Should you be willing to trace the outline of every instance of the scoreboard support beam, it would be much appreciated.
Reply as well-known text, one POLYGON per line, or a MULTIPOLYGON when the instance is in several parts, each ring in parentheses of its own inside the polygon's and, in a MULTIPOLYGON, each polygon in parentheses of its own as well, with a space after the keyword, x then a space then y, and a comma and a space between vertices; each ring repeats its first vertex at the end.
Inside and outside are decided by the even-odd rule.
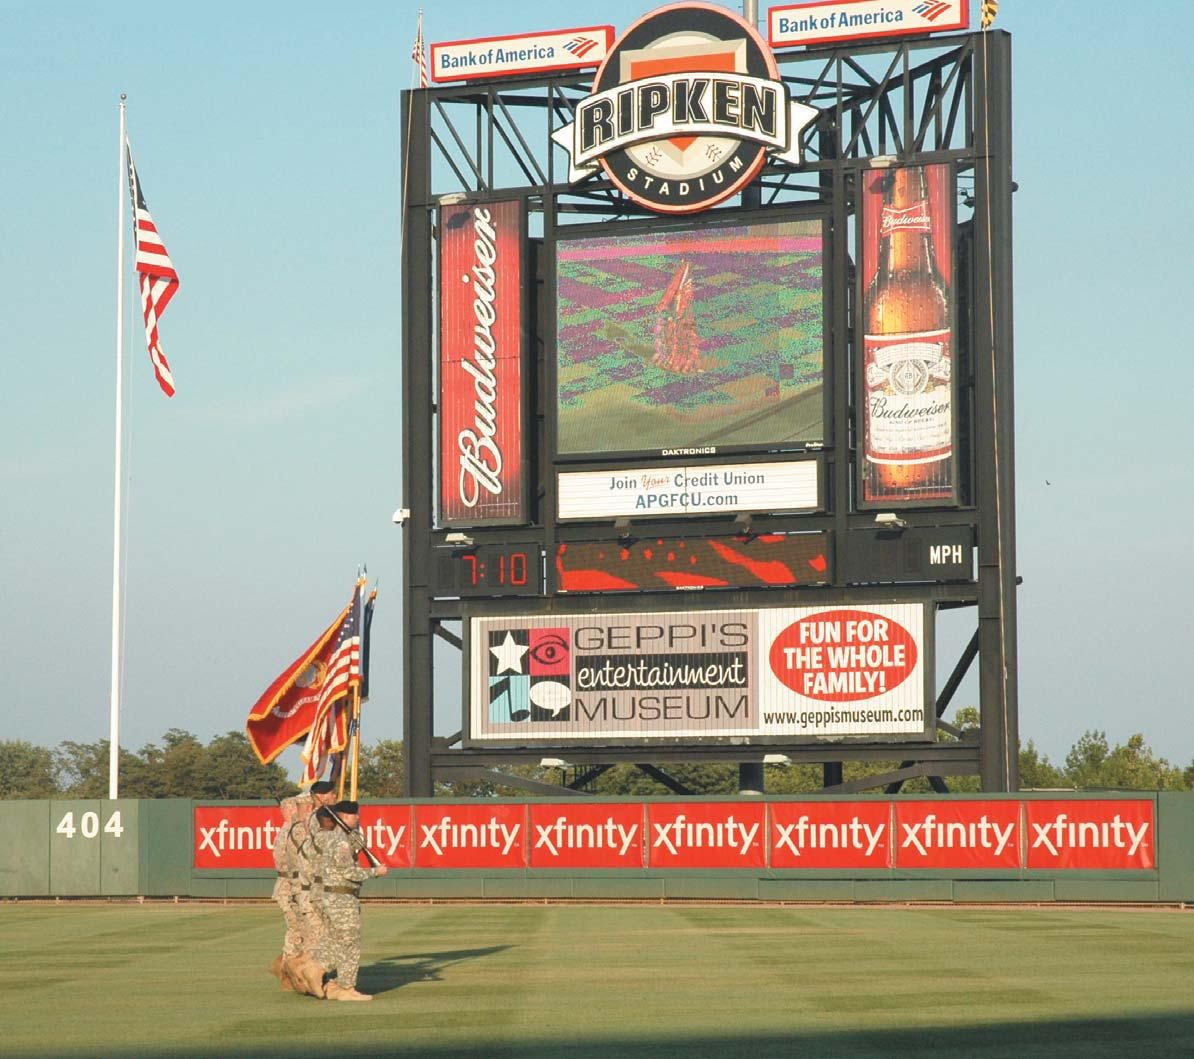
POLYGON ((403 180, 402 223, 402 316, 403 338, 402 378, 404 401, 403 504, 406 513, 403 528, 403 729, 406 759, 405 796, 431 798, 433 790, 431 762, 434 711, 432 595, 428 577, 431 564, 431 527, 434 513, 433 490, 432 284, 430 268, 414 266, 432 243, 431 214, 428 205, 431 193, 431 163, 427 147, 430 97, 427 91, 408 90, 402 94, 403 180))
POLYGON ((980 759, 983 791, 1018 791, 1017 650, 1015 533, 1012 284, 1011 56, 1009 35, 1001 32, 979 34, 974 60, 976 148, 979 154, 975 167, 975 309, 976 480, 979 517, 978 558, 980 681, 980 759))

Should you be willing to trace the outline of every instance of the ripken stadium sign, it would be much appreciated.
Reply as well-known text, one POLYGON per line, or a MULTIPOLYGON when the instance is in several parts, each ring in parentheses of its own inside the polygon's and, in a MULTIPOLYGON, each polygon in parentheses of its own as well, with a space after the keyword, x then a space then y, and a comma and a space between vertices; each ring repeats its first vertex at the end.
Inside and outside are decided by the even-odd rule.
POLYGON ((633 24, 617 42, 595 76, 593 93, 576 107, 575 120, 556 131, 552 138, 570 152, 570 181, 578 182, 602 170, 620 190, 644 207, 663 213, 694 213, 708 208, 739 192, 758 175, 768 156, 795 167, 801 164, 801 133, 819 115, 815 109, 791 100, 769 49, 750 24, 724 9, 704 4, 681 4, 657 10, 633 24))

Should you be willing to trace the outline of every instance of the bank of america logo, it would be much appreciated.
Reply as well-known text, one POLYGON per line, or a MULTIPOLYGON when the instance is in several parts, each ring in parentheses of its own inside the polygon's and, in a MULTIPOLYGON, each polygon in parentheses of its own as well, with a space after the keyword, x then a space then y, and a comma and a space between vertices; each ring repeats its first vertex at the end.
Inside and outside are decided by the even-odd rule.
POLYGON ((921 15, 928 21, 934 21, 949 10, 951 5, 940 0, 926 0, 913 8, 914 12, 921 15))
POLYGON ((581 36, 577 36, 568 41, 564 46, 564 49, 578 58, 582 58, 599 45, 599 41, 581 36))

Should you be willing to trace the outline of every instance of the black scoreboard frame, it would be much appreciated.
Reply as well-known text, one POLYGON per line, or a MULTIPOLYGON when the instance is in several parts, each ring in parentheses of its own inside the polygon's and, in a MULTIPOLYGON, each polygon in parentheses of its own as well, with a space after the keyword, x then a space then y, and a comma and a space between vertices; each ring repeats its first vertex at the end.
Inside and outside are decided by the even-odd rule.
MULTIPOLYGON (((814 586, 727 589, 701 595, 705 607, 842 606, 921 600, 935 609, 970 608, 977 627, 934 704, 943 741, 850 740, 809 743, 569 746, 565 757, 572 766, 717 761, 761 766, 765 753, 825 766, 827 790, 851 791, 862 785, 840 783, 842 761, 902 759, 900 768, 883 778, 891 790, 912 776, 980 775, 983 791, 1018 790, 1012 293, 1011 40, 1007 32, 991 31, 776 52, 776 61, 793 97, 822 112, 805 134, 805 164, 797 170, 770 163, 744 193, 707 213, 720 219, 736 212, 817 207, 831 218, 825 256, 834 271, 825 277, 825 443, 771 457, 816 459, 824 506, 816 512, 784 515, 761 511, 643 520, 556 521, 556 472, 619 463, 617 459, 555 461, 554 419, 545 406, 554 392, 545 373, 555 371, 552 234, 560 224, 652 217, 601 178, 570 187, 564 155, 549 138, 591 89, 591 74, 542 75, 458 83, 402 93, 403 613, 403 696, 408 795, 430 798, 437 783, 503 765, 539 763, 550 747, 463 748, 459 734, 434 734, 434 639, 463 647, 453 626, 474 614, 564 614, 692 608, 694 593, 556 593, 548 569, 542 594, 511 599, 511 593, 453 595, 436 581, 437 557, 541 543, 546 564, 560 543, 655 535, 680 538, 822 530, 832 538, 832 582, 814 586), (929 164, 950 163, 975 212, 956 226, 956 502, 881 510, 857 503, 857 414, 851 390, 856 350, 855 224, 862 172, 877 165, 929 164), (530 525, 465 527, 454 534, 435 524, 435 221, 442 202, 511 200, 520 199, 532 221, 528 282, 539 289, 530 312, 530 525), (978 661, 979 735, 963 738, 940 718, 974 659, 978 661), (956 548, 969 541, 964 559, 935 574, 916 561, 919 548, 956 548)), ((696 462, 765 458, 723 453, 696 462)))

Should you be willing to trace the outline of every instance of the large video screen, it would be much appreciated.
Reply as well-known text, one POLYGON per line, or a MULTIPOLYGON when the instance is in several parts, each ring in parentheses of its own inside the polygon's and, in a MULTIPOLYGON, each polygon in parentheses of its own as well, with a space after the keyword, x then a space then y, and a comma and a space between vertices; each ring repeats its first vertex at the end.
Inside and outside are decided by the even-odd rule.
POLYGON ((557 455, 568 458, 617 453, 671 455, 792 448, 824 440, 824 222, 822 216, 791 216, 724 226, 705 224, 687 229, 626 227, 614 233, 560 233, 556 246, 557 348, 557 455))

